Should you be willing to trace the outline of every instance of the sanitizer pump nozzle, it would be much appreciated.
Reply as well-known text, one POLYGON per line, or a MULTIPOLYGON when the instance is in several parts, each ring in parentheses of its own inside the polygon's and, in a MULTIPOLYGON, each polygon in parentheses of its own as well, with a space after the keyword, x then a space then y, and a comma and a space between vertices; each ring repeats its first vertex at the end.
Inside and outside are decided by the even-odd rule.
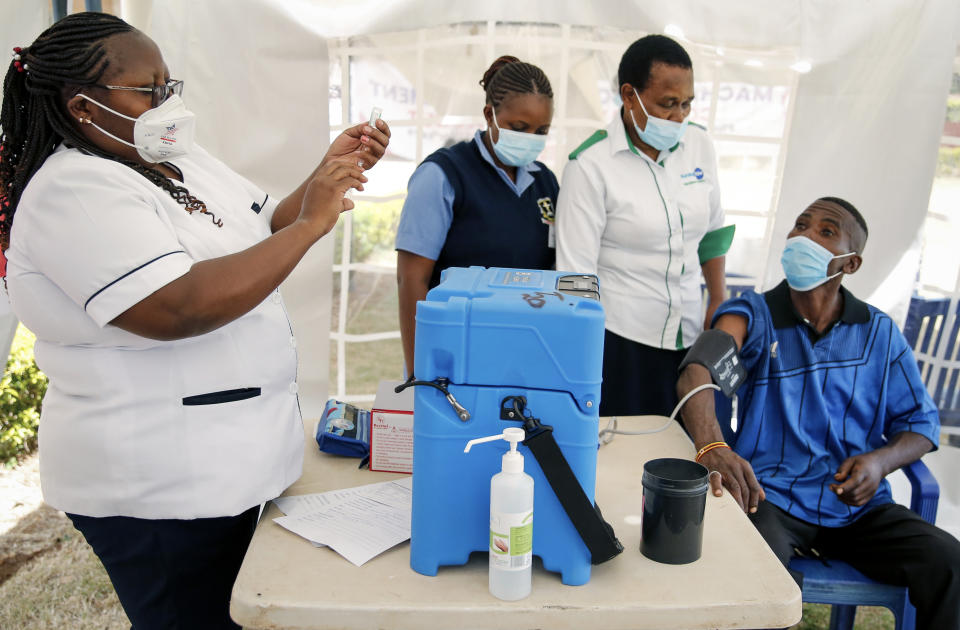
POLYGON ((517 444, 521 442, 525 439, 525 434, 524 429, 514 427, 505 429, 502 434, 469 440, 463 452, 468 454, 473 445, 500 440, 504 440, 510 442, 510 450, 503 455, 502 464, 502 468, 503 472, 516 473, 522 473, 524 469, 524 462, 523 457, 517 450, 517 444))
POLYGON ((473 445, 502 439, 510 442, 510 449, 502 456, 502 471, 491 478, 489 566, 489 587, 491 594, 503 600, 514 601, 527 597, 531 590, 532 559, 533 507, 534 487, 533 478, 524 473, 524 456, 517 451, 517 445, 525 439, 525 431, 520 428, 512 427, 504 430, 502 434, 470 440, 463 451, 467 454, 473 445))

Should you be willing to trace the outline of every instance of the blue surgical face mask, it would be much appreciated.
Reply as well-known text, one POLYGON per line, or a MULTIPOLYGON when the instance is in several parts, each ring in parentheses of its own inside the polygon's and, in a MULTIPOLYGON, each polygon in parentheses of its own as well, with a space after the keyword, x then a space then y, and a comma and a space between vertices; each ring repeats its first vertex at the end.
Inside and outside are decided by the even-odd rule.
POLYGON ((683 136, 688 124, 688 117, 679 123, 674 121, 651 116, 647 111, 635 88, 634 92, 642 110, 647 117, 645 129, 641 130, 635 119, 632 108, 629 112, 636 131, 641 140, 648 145, 659 151, 665 151, 676 145, 683 136))
POLYGON ((796 236, 787 240, 781 259, 781 263, 789 286, 797 291, 809 291, 842 274, 842 270, 833 275, 827 276, 828 265, 834 259, 855 255, 856 251, 840 255, 834 255, 827 249, 805 236, 796 236))
POLYGON ((515 167, 523 167, 529 165, 540 155, 546 144, 546 135, 541 135, 514 131, 500 128, 496 118, 496 111, 492 109, 494 124, 499 132, 497 141, 492 143, 494 151, 502 163, 515 167))

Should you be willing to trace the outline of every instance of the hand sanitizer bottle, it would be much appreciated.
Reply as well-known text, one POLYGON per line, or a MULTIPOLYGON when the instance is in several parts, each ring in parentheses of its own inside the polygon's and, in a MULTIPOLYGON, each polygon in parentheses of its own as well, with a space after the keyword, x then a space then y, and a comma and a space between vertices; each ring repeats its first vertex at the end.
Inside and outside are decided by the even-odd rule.
POLYGON ((504 439, 510 443, 510 450, 502 456, 502 471, 491 478, 489 558, 489 590, 495 597, 512 602, 526 597, 531 593, 534 489, 533 478, 524 473, 524 458, 517 450, 517 444, 525 439, 524 429, 514 427, 505 429, 502 434, 469 441, 465 449, 466 454, 474 444, 504 439))

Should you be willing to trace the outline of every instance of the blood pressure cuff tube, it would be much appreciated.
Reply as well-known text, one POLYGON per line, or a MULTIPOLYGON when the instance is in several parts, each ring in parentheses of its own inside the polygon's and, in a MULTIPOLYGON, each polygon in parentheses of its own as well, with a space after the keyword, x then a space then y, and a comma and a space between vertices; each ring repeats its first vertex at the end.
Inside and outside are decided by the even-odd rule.
POLYGON ((746 372, 739 358, 738 351, 735 340, 730 334, 718 329, 711 329, 703 332, 688 351, 678 370, 680 373, 688 365, 692 363, 700 364, 707 368, 711 375, 713 382, 720 387, 723 393, 728 397, 732 397, 737 388, 746 379, 746 372))

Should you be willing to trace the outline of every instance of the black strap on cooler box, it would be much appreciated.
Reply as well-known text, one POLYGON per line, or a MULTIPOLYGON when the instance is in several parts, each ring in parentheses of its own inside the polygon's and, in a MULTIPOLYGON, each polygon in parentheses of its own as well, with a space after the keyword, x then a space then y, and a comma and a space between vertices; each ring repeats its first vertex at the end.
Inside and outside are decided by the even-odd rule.
POLYGON ((501 409, 512 407, 513 419, 523 420, 526 437, 523 443, 533 454, 559 501, 590 552, 592 564, 601 564, 623 552, 623 547, 610 524, 605 521, 598 505, 591 503, 554 438, 552 426, 541 424, 538 419, 524 415, 525 398, 521 396, 504 399, 501 409))

